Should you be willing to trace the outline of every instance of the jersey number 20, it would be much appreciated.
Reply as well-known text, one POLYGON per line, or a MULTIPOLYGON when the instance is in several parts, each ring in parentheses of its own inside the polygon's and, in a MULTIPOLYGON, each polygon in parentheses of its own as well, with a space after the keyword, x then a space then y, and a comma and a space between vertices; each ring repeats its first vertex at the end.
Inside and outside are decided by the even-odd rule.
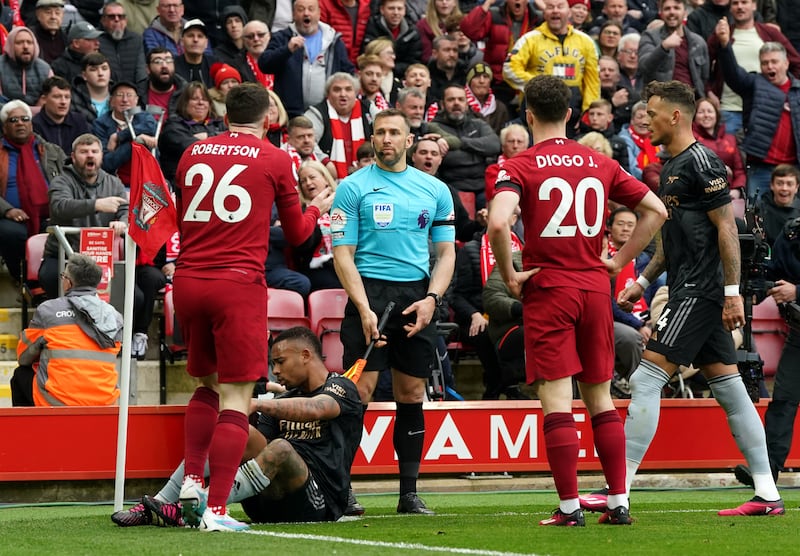
POLYGON ((550 201, 552 191, 557 191, 561 198, 557 208, 541 233, 541 237, 574 237, 578 230, 584 237, 593 237, 601 232, 604 213, 604 189, 600 180, 595 177, 585 177, 580 180, 574 192, 570 184, 564 179, 560 177, 549 177, 539 187, 539 201, 550 201), (570 212, 574 212, 576 225, 562 225, 565 218, 570 212), (587 223, 587 217, 593 218, 593 223, 587 223), (590 190, 593 194, 587 195, 590 190))
MULTIPOLYGON (((213 212, 222 222, 235 223, 244 220, 250 213, 252 206, 252 201, 248 192, 244 187, 231 183, 248 166, 234 163, 223 175, 216 185, 213 195, 213 212), (230 197, 234 197, 238 202, 238 207, 232 211, 225 208, 225 201, 230 197)), ((210 222, 212 211, 204 210, 198 210, 198 206, 209 193, 215 182, 214 170, 207 164, 200 163, 194 165, 187 171, 184 184, 187 188, 192 187, 195 176, 201 176, 199 188, 188 206, 183 221, 202 222, 210 222)))

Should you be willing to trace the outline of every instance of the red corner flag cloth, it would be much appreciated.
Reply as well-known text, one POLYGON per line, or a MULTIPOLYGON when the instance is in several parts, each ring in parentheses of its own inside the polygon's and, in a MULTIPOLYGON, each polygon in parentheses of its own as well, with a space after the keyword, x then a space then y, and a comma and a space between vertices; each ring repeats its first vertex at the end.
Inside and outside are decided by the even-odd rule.
POLYGON ((132 143, 130 203, 128 233, 144 254, 152 259, 173 233, 177 231, 177 212, 168 186, 157 161, 147 148, 137 143, 132 143))

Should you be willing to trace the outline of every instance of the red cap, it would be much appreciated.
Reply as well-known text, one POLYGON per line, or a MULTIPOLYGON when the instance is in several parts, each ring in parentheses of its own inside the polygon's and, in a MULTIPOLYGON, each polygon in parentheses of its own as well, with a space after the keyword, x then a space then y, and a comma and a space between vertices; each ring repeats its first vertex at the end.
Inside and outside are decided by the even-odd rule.
POLYGON ((569 6, 571 7, 575 5, 582 4, 588 9, 590 10, 591 8, 590 0, 568 0, 569 6))

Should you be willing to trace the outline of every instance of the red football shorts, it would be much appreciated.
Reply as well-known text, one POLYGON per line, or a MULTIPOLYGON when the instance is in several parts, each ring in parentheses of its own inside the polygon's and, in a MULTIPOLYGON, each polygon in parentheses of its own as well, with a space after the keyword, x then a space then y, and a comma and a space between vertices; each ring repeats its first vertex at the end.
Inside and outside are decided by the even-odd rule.
POLYGON ((614 354, 613 318, 609 293, 598 293, 566 287, 543 288, 539 287, 530 287, 525 289, 524 302, 524 327, 527 383, 532 383, 537 380, 554 380, 575 375, 577 380, 588 383, 600 383, 610 380, 613 374, 614 354))
POLYGON ((174 301, 177 318, 183 332, 188 350, 187 372, 194 377, 204 377, 216 372, 220 383, 252 382, 268 374, 267 289, 264 284, 240 282, 175 276, 174 285, 174 301))

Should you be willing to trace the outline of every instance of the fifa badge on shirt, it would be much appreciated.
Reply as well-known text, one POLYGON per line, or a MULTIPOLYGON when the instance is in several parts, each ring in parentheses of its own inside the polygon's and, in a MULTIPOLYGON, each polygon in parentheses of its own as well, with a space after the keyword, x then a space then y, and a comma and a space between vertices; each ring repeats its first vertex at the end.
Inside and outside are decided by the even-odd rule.
POLYGON ((376 227, 381 228, 388 228, 392 222, 394 214, 394 208, 392 203, 373 203, 373 217, 376 227))

